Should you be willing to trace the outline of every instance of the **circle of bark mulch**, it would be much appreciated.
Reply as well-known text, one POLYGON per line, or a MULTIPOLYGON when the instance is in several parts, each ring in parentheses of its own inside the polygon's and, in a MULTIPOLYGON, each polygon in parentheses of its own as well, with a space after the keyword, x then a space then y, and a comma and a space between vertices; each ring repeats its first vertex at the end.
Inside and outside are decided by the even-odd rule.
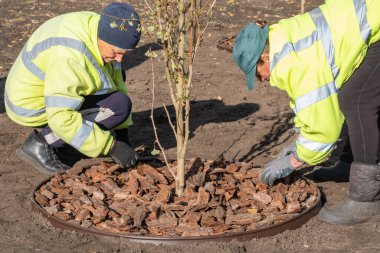
POLYGON ((230 163, 222 161, 202 161, 199 157, 187 162, 186 167, 186 187, 184 193, 181 197, 175 196, 175 182, 171 173, 163 163, 157 161, 149 163, 139 164, 133 170, 123 170, 113 163, 103 162, 88 168, 74 167, 63 174, 57 174, 34 192, 35 201, 49 214, 59 219, 82 227, 117 233, 145 236, 180 237, 219 235, 224 234, 248 231, 281 223, 298 215, 315 204, 318 197, 318 190, 317 185, 301 178, 295 179, 288 178, 270 187, 260 182, 259 177, 261 169, 247 163, 230 163))

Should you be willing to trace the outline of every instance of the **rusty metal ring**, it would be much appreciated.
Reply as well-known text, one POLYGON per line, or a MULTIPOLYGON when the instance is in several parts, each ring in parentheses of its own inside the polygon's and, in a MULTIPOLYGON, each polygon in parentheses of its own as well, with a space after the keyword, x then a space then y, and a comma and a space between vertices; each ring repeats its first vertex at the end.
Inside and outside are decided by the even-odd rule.
MULTIPOLYGON (((88 234, 109 236, 125 238, 133 242, 144 243, 150 243, 158 245, 179 245, 204 242, 219 241, 227 242, 233 240, 244 241, 248 241, 254 238, 269 237, 285 231, 299 228, 318 213, 322 206, 321 195, 320 189, 318 188, 318 194, 316 202, 309 208, 305 210, 298 215, 288 220, 272 225, 244 232, 228 233, 218 235, 204 236, 180 237, 163 237, 141 236, 119 233, 115 233, 97 229, 87 228, 57 218, 51 215, 37 203, 34 197, 34 193, 44 184, 48 182, 53 177, 50 177, 43 181, 35 187, 31 203, 32 205, 32 209, 42 214, 54 227, 88 234)), ((309 182, 311 180, 305 179, 309 182)))

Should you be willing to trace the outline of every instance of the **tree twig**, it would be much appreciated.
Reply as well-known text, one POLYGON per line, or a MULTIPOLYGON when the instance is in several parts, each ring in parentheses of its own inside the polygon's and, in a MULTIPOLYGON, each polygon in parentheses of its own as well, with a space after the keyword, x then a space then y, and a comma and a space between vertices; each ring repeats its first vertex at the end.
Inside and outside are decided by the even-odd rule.
POLYGON ((301 13, 302 15, 305 11, 305 6, 306 0, 301 0, 301 13))
MULTIPOLYGON (((158 145, 164 158, 165 163, 173 177, 174 178, 176 179, 176 176, 168 162, 166 155, 162 146, 160 142, 158 137, 157 130, 154 119, 154 115, 153 110, 154 112, 155 93, 155 77, 154 66, 152 57, 150 57, 152 74, 152 79, 153 77, 152 84, 152 99, 151 110, 151 114, 150 116, 153 127, 155 137, 155 141, 158 145)), ((148 50, 151 51, 151 48, 148 50)))
POLYGON ((144 0, 144 1, 146 5, 150 10, 153 14, 154 13, 153 9, 151 7, 147 2, 146 0, 144 0))
POLYGON ((170 115, 165 104, 163 104, 164 109, 165 111, 170 125, 176 138, 177 138, 177 133, 173 123, 172 122, 171 117, 170 119, 170 115))
POLYGON ((197 42, 194 48, 194 52, 193 55, 194 53, 193 59, 195 58, 197 51, 199 47, 200 41, 203 36, 203 35, 205 32, 209 24, 212 14, 211 12, 216 2, 216 0, 214 0, 210 7, 206 13, 207 13, 208 17, 206 24, 204 28, 200 34, 200 35, 196 36, 199 38, 197 38, 197 42), (199 40, 199 44, 198 42, 199 40))

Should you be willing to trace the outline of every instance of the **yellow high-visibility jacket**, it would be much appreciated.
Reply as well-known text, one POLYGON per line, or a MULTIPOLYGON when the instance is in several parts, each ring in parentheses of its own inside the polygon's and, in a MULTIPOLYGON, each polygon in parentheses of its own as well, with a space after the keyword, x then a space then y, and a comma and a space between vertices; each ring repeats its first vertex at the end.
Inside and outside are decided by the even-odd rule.
MULTIPOLYGON (((76 12, 59 16, 49 20, 40 26, 29 39, 13 65, 7 78, 4 97, 7 114, 15 122, 22 125, 36 127, 48 124, 54 133, 64 141, 90 157, 96 157, 101 154, 106 155, 110 149, 113 139, 109 131, 102 130, 94 123, 83 119, 78 111, 87 95, 97 95, 110 93, 116 91, 121 91, 127 94, 128 90, 122 79, 120 63, 112 63, 104 64, 97 45, 97 34, 100 15, 92 12, 76 12)), ((132 122, 130 118, 118 128, 129 126, 132 122)))
POLYGON ((380 39, 380 0, 327 0, 325 4, 308 13, 283 20, 271 26, 269 32, 271 84, 287 92, 290 98, 290 105, 296 114, 295 121, 295 126, 300 128, 300 134, 297 140, 297 154, 299 158, 312 165, 320 163, 327 159, 335 147, 336 142, 340 134, 344 118, 340 110, 338 100, 338 93, 344 84, 363 60, 370 45, 380 39))

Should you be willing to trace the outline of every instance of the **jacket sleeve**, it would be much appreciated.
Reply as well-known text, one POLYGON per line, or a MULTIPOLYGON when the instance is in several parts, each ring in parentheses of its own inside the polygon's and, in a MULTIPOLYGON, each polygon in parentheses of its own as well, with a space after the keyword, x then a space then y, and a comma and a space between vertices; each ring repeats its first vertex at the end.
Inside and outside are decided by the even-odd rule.
POLYGON ((86 65, 73 59, 68 58, 49 59, 48 63, 48 67, 45 73, 45 88, 44 92, 48 124, 54 133, 63 140, 84 154, 94 158, 101 154, 106 155, 110 149, 113 139, 109 131, 105 131, 101 129, 94 123, 83 119, 81 113, 78 112, 84 100, 84 96, 89 95, 94 89, 94 78, 90 76, 86 65))
POLYGON ((337 94, 335 94, 302 110, 297 113, 294 121, 296 127, 300 128, 300 133, 297 140, 297 157, 311 165, 316 165, 322 163, 329 157, 336 146, 335 144, 339 137, 344 120, 344 118, 339 108, 337 94))

